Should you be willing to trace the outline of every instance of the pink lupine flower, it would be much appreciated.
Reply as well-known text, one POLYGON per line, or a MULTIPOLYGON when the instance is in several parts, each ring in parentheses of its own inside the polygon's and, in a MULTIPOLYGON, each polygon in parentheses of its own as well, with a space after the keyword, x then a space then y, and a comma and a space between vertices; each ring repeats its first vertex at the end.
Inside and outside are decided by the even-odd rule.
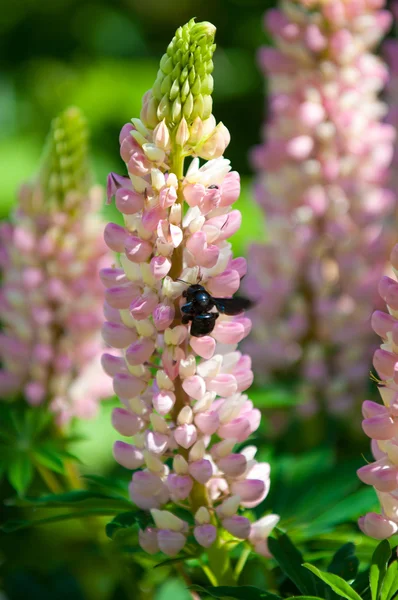
POLYGON ((178 31, 162 60, 156 84, 144 97, 141 117, 124 126, 120 134, 121 154, 130 178, 111 174, 108 181, 109 198, 115 196, 116 206, 123 216, 124 226, 109 223, 105 230, 105 239, 109 247, 120 254, 116 265, 100 274, 106 288, 104 340, 120 352, 119 356, 103 355, 104 370, 113 378, 114 389, 124 406, 113 411, 113 424, 120 434, 133 438, 132 443, 116 442, 114 449, 115 459, 122 465, 135 471, 130 486, 131 499, 142 510, 151 510, 154 526, 140 533, 140 545, 149 552, 159 550, 173 557, 184 547, 190 526, 172 513, 176 504, 191 511, 196 518, 192 532, 198 544, 206 549, 215 542, 222 549, 224 536, 247 540, 250 533, 250 520, 238 513, 241 507, 255 507, 264 499, 269 489, 270 466, 254 460, 255 450, 237 449, 259 426, 260 414, 245 393, 253 379, 250 358, 238 352, 235 345, 250 332, 251 322, 243 313, 233 316, 219 314, 213 330, 203 336, 194 336, 182 319, 181 307, 186 301, 182 294, 190 285, 200 283, 212 296, 231 297, 237 290, 247 267, 244 258, 234 259, 228 239, 240 226, 241 214, 231 206, 239 195, 239 176, 222 155, 229 141, 229 132, 211 115, 212 67, 214 28, 211 24, 190 22, 178 31), (231 498, 233 507, 223 511, 231 498), (184 158, 191 160, 184 170, 184 158))
POLYGON ((264 130, 264 143, 253 150, 252 161, 257 173, 255 195, 266 215, 268 243, 252 245, 249 254, 251 269, 246 281, 248 290, 259 302, 253 313, 254 326, 251 341, 246 347, 255 360, 254 369, 260 377, 278 377, 288 369, 300 378, 307 404, 303 410, 310 414, 321 404, 334 413, 349 410, 354 400, 361 397, 375 342, 369 327, 370 314, 377 301, 374 291, 385 266, 385 257, 392 245, 389 231, 383 226, 395 209, 395 195, 386 187, 395 134, 393 127, 383 121, 386 109, 378 96, 387 80, 386 66, 372 51, 392 22, 389 13, 382 8, 384 3, 299 0, 286 2, 266 14, 266 25, 275 40, 276 48, 263 48, 259 55, 260 66, 266 76, 269 89, 270 118, 264 130))
POLYGON ((101 206, 102 194, 100 189, 91 185, 87 156, 87 135, 85 121, 77 108, 70 108, 54 120, 41 169, 36 179, 21 188, 18 205, 9 224, 3 223, 0 229, 2 282, 1 313, 2 329, 0 386, 1 396, 24 396, 29 405, 36 406, 46 402, 54 413, 59 424, 64 425, 73 417, 87 419, 95 415, 99 400, 112 394, 106 377, 101 376, 100 357, 103 347, 100 336, 103 291, 98 276, 98 269, 110 263, 110 255, 102 238, 102 224, 97 212, 101 206))
POLYGON ((385 539, 395 534, 398 530, 398 447, 397 443, 398 427, 398 379, 397 374, 398 356, 397 335, 398 329, 397 310, 393 307, 398 289, 398 244, 391 253, 391 263, 395 279, 383 275, 379 285, 379 291, 382 298, 387 305, 388 313, 377 311, 373 314, 372 321, 373 330, 382 338, 381 348, 374 353, 374 366, 380 379, 379 391, 384 404, 378 404, 372 401, 364 401, 363 406, 363 420, 362 425, 365 432, 372 440, 372 452, 376 461, 360 468, 357 473, 359 478, 365 483, 374 487, 380 502, 382 514, 370 513, 359 519, 359 526, 364 533, 376 539, 385 539))

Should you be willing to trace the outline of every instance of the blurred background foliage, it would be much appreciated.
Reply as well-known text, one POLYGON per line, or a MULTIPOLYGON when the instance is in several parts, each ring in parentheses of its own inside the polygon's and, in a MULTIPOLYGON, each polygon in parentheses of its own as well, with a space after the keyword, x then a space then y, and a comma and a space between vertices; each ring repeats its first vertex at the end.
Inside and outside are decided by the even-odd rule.
MULTIPOLYGON (((51 120, 69 105, 78 105, 86 115, 91 133, 91 153, 95 180, 104 186, 109 170, 122 171, 118 137, 122 125, 134 116, 139 116, 142 96, 151 86, 156 76, 159 59, 177 28, 193 16, 200 20, 209 20, 217 26, 217 51, 215 57, 214 115, 223 121, 231 132, 231 143, 226 154, 242 177, 242 195, 237 206, 243 211, 243 226, 233 240, 235 252, 244 254, 250 241, 264 239, 263 215, 251 198, 251 189, 249 157, 250 148, 260 140, 264 111, 264 80, 257 67, 256 54, 259 47, 267 41, 263 28, 263 12, 273 4, 262 0, 165 0, 56 0, 16 0, 7 4, 0 21, 0 173, 2 184, 0 203, 0 218, 6 218, 16 200, 19 184, 34 175, 51 120)), ((117 434, 110 428, 111 403, 106 403, 97 420, 77 424, 77 434, 84 440, 76 442, 73 448, 90 472, 107 470, 112 464, 111 445, 117 434)), ((111 207, 103 207, 107 218, 116 218, 111 207)))
MULTIPOLYGON (((44 141, 51 119, 69 105, 77 105, 85 112, 91 132, 92 161, 96 181, 104 185, 108 171, 121 171, 118 137, 121 126, 139 113, 143 94, 154 83, 159 59, 178 26, 195 16, 200 20, 209 20, 217 26, 217 49, 215 60, 214 114, 231 131, 231 142, 226 155, 242 176, 243 192, 238 204, 243 214, 243 227, 233 240, 235 252, 244 254, 249 243, 265 237, 263 215, 251 198, 251 172, 248 158, 251 147, 260 141, 265 109, 264 80, 257 67, 256 52, 261 45, 270 42, 263 30, 263 14, 274 2, 265 0, 14 0, 3 6, 0 23, 0 174, 1 178, 0 217, 7 217, 15 202, 18 186, 35 173, 44 141)), ((359 444, 349 444, 333 449, 333 440, 345 438, 344 425, 308 421, 297 423, 274 443, 272 455, 268 443, 278 432, 278 409, 288 409, 298 401, 289 390, 253 390, 253 399, 260 408, 273 410, 273 419, 264 420, 255 442, 260 446, 259 459, 271 461, 273 469, 271 493, 262 509, 280 513, 298 542, 306 543, 309 559, 329 557, 347 539, 359 543, 361 560, 368 559, 375 544, 354 532, 355 526, 332 532, 335 527, 357 518, 373 501, 372 490, 361 488, 353 474, 363 461, 359 450, 367 451, 367 440, 359 435, 359 444), (298 458, 295 454, 301 439, 308 446, 323 446, 298 458), (342 469, 336 461, 338 455, 354 459, 342 469)), ((0 591, 4 585, 6 600, 63 600, 69 599, 122 600, 126 599, 186 600, 191 597, 182 581, 176 579, 171 566, 145 572, 154 562, 130 558, 127 572, 112 556, 114 547, 96 543, 105 536, 97 531, 89 535, 79 521, 50 528, 44 527, 2 537, 0 544, 0 591), (131 590, 131 581, 141 580, 140 590, 131 590)), ((116 467, 111 454, 112 442, 119 436, 110 426, 110 413, 115 401, 104 402, 99 416, 91 422, 77 422, 74 432, 76 439, 71 450, 81 460, 81 471, 127 478, 126 470, 116 467)), ((263 560, 253 559, 244 574, 244 582, 271 587, 275 581, 266 574, 263 560)), ((2 489, 2 498, 12 495, 10 489, 2 489)))

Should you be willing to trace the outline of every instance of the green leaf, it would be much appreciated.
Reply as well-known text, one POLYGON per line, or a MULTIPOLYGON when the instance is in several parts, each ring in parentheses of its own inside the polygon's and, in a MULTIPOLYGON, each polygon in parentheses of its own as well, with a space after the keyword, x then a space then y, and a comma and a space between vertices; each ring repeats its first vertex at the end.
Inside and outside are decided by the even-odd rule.
POLYGON ((33 477, 33 466, 29 456, 21 453, 16 455, 8 467, 7 476, 10 483, 15 489, 19 495, 23 495, 31 482, 33 477))
POLYGON ((99 504, 104 508, 116 507, 121 508, 131 508, 131 503, 121 496, 106 494, 89 490, 75 490, 59 494, 50 494, 38 497, 26 497, 22 499, 12 499, 7 501, 7 505, 20 506, 24 507, 29 506, 36 506, 44 508, 58 508, 62 507, 69 508, 74 508, 76 504, 82 503, 86 509, 90 505, 97 508, 99 504))
POLYGON ((348 600, 361 600, 361 597, 357 593, 345 580, 338 576, 334 574, 321 571, 314 566, 306 562, 303 566, 308 569, 318 577, 324 582, 336 593, 341 597, 345 598, 348 600))
POLYGON ((192 585, 188 589, 206 594, 214 598, 232 598, 240 600, 280 600, 280 597, 268 592, 252 586, 216 586, 203 587, 199 585, 192 585))
POLYGON ((398 562, 394 561, 388 568, 382 584, 380 596, 380 600, 389 600, 395 595, 398 590, 398 562))
POLYGON ((284 387, 276 386, 271 387, 255 388, 250 390, 250 396, 256 408, 263 409, 274 409, 291 408, 300 404, 300 399, 297 398, 297 393, 284 387))
POLYGON ((318 597, 312 596, 293 596, 286 599, 287 600, 325 600, 323 599, 318 597))
POLYGON ((370 570, 370 580, 371 596, 372 600, 377 600, 382 586, 384 577, 386 573, 389 560, 391 556, 391 548, 388 540, 383 540, 377 547, 373 555, 370 570))
POLYGON ((131 511, 118 514, 111 522, 107 524, 105 530, 107 536, 112 540, 120 530, 124 529, 128 529, 132 527, 137 524, 137 511, 131 511))
POLYGON ((354 580, 357 574, 359 565, 359 561, 355 554, 355 545, 352 543, 347 543, 336 552, 327 570, 331 573, 335 574, 341 577, 345 580, 354 580))
POLYGON ((40 447, 36 447, 32 454, 35 461, 41 465, 57 473, 64 475, 65 473, 65 467, 64 463, 62 459, 54 448, 44 445, 40 447))
POLYGON ((370 568, 366 569, 366 570, 359 573, 358 574, 355 580, 352 584, 353 589, 365 600, 370 599, 370 583, 369 585, 370 568))
POLYGON ((285 533, 277 538, 270 537, 268 541, 269 548, 271 553, 287 577, 292 580, 301 593, 311 596, 317 595, 319 591, 318 588, 317 581, 302 565, 304 561, 302 555, 294 545, 285 533))
POLYGON ((0 526, 0 530, 5 533, 9 533, 25 529, 39 525, 58 522, 75 519, 80 519, 89 516, 106 516, 114 514, 114 511, 101 509, 90 509, 88 510, 63 514, 36 520, 9 520, 0 526))

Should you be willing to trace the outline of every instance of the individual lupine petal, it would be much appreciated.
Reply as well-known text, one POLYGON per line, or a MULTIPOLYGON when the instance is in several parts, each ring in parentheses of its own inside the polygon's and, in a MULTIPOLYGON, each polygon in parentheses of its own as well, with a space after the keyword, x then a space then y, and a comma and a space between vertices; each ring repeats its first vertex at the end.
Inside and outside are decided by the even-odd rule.
POLYGON ((177 427, 174 432, 174 436, 176 443, 186 449, 192 446, 195 442, 197 438, 197 431, 194 425, 185 424, 177 427))
POLYGON ((155 342, 149 338, 142 338, 135 342, 128 347, 125 354, 127 362, 131 365, 138 365, 144 363, 148 361, 152 355, 155 349, 155 342))
POLYGON ((248 503, 259 502, 262 497, 265 490, 265 485, 264 481, 255 479, 247 479, 243 480, 235 481, 231 484, 231 489, 232 493, 240 496, 242 503, 248 503))
POLYGON ((113 346, 115 348, 125 348, 135 341, 137 340, 137 334, 135 330, 118 323, 106 322, 102 328, 102 334, 105 341, 109 346, 113 346))
POLYGON ((120 252, 125 250, 126 256, 130 261, 139 263, 144 262, 152 255, 153 247, 148 241, 144 240, 137 236, 131 235, 125 235, 123 247, 120 252))
POLYGON ((193 485, 192 478, 187 475, 181 475, 170 473, 168 476, 166 484, 168 488, 170 493, 170 497, 175 501, 184 500, 188 497, 191 492, 193 485))
POLYGON ((176 556, 185 545, 186 541, 186 537, 182 533, 170 530, 159 530, 157 535, 157 539, 159 548, 162 552, 168 556, 172 557, 176 556))
POLYGON ((233 495, 225 500, 216 508, 216 512, 220 519, 221 519, 235 515, 240 505, 241 501, 240 497, 237 495, 233 495))
POLYGON ((107 288, 112 287, 115 285, 123 284, 128 282, 128 280, 123 269, 115 268, 104 268, 100 270, 99 274, 102 282, 107 288))
POLYGON ((153 312, 153 318, 155 326, 158 331, 163 331, 169 327, 172 323, 174 318, 175 313, 174 306, 166 303, 161 303, 156 306, 153 312))
POLYGON ((219 343, 233 345, 239 343, 243 339, 245 335, 245 331, 243 326, 240 322, 236 321, 219 320, 216 324, 214 329, 212 335, 219 343))
POLYGON ((156 554, 159 550, 159 546, 157 536, 157 530, 153 528, 147 527, 145 530, 139 529, 139 543, 142 549, 146 552, 150 554, 156 554))
POLYGON ((220 425, 220 421, 218 413, 215 411, 205 411, 197 414, 194 419, 195 424, 203 434, 207 435, 211 435, 215 433, 220 425))
POLYGON ((154 407, 160 415, 167 415, 171 410, 175 403, 176 399, 175 394, 171 391, 165 390, 161 390, 157 393, 153 395, 153 405, 154 407))
POLYGON ((227 476, 232 477, 238 477, 244 474, 246 470, 247 465, 247 461, 244 455, 240 454, 231 454, 221 458, 217 463, 217 465, 221 471, 223 471, 227 476))
POLYGON ((398 524, 376 513, 368 513, 367 515, 359 519, 358 524, 363 533, 373 538, 381 540, 388 538, 398 532, 398 524))
POLYGON ((122 373, 117 373, 113 379, 113 384, 114 390, 116 395, 123 398, 133 398, 143 393, 146 388, 146 384, 143 380, 138 377, 134 376, 130 374, 122 373))
POLYGON ((369 485, 373 485, 378 490, 384 492, 390 492, 396 489, 398 481, 398 468, 390 464, 383 459, 364 466, 357 470, 357 474, 361 481, 369 485))
POLYGON ((362 420, 362 427, 364 431, 368 437, 379 440, 386 440, 390 439, 395 436, 398 432, 398 424, 396 425, 393 419, 387 414, 381 414, 362 420))
POLYGON ((220 373, 214 377, 206 380, 206 384, 207 390, 215 392, 219 395, 232 396, 237 390, 237 385, 235 377, 233 375, 220 373))
POLYGON ((185 531, 187 528, 187 523, 169 511, 163 510, 159 510, 155 509, 151 511, 152 517, 156 525, 159 529, 166 529, 174 531, 185 531))
POLYGON ((242 442, 246 440, 249 436, 251 432, 251 428, 249 420, 245 418, 239 417, 231 421, 220 426, 217 432, 219 436, 223 439, 234 439, 238 442, 242 442))
POLYGON ((107 204, 110 204, 112 198, 120 187, 126 187, 130 185, 130 180, 128 177, 124 177, 112 172, 107 176, 107 204))
POLYGON ((122 435, 128 436, 132 436, 139 432, 144 422, 136 415, 125 409, 119 408, 114 408, 112 414, 112 424, 115 429, 122 435))
POLYGON ((204 524, 202 525, 197 525, 194 529, 193 533, 195 538, 199 545, 205 548, 209 547, 213 544, 217 537, 217 530, 215 526, 210 524, 204 524))
POLYGON ((210 461, 206 459, 202 459, 197 461, 189 463, 189 472, 193 478, 197 481, 202 484, 206 484, 209 480, 213 474, 213 470, 212 465, 210 461))
POLYGON ((110 287, 105 290, 105 297, 107 302, 112 308, 121 309, 127 309, 130 305, 134 298, 139 292, 139 287, 130 282, 129 283, 125 283, 119 286, 110 287))
POLYGON ((269 552, 267 540, 271 532, 278 523, 280 519, 279 515, 270 514, 251 524, 249 540, 253 545, 256 552, 257 553, 268 558, 271 557, 271 553, 269 552))
POLYGON ((213 356, 215 349, 216 344, 214 338, 210 336, 206 336, 199 338, 195 337, 191 337, 190 344, 193 350, 202 358, 209 359, 213 356))
POLYGON ((161 279, 165 277, 169 272, 171 267, 171 263, 169 259, 165 257, 161 256, 157 256, 152 258, 150 265, 151 265, 151 269, 155 279, 161 279))
POLYGON ((200 400, 204 397, 206 390, 206 385, 202 377, 198 376, 191 376, 184 380, 182 385, 185 392, 191 397, 196 400, 200 400))
POLYGON ((137 320, 142 320, 148 318, 153 312, 158 302, 158 297, 156 293, 150 290, 145 292, 142 296, 137 297, 130 305, 130 312, 133 318, 137 320))
POLYGON ((144 464, 144 458, 142 450, 133 445, 131 445, 121 441, 116 441, 113 448, 113 455, 115 459, 118 463, 126 468, 133 470, 137 469, 144 464))
POLYGON ((144 205, 144 199, 143 195, 138 193, 135 191, 125 188, 119 188, 116 192, 115 200, 116 206, 121 213, 127 215, 134 214, 138 212, 143 209, 144 205))
POLYGON ((251 524, 249 520, 245 517, 237 515, 233 515, 235 516, 228 517, 222 520, 222 524, 224 528, 234 536, 240 539, 246 539, 249 537, 251 524))
POLYGON ((156 455, 162 455, 166 450, 169 444, 169 436, 165 434, 159 432, 147 431, 145 436, 146 446, 147 450, 152 453, 156 455))
POLYGON ((128 235, 125 228, 113 223, 108 223, 104 231, 104 238, 107 245, 110 249, 116 252, 120 252, 124 251, 125 243, 128 235))

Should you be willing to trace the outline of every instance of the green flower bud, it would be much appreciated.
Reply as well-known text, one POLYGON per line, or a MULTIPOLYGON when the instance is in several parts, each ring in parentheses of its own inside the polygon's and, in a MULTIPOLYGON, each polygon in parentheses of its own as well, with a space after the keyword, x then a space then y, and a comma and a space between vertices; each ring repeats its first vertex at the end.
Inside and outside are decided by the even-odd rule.
MULTIPOLYGON (((173 127, 179 124, 182 118, 186 119, 189 125, 197 117, 204 119, 211 114, 213 83, 211 75, 213 68, 212 58, 215 48, 214 39, 216 28, 209 22, 196 23, 193 19, 185 25, 179 28, 161 60, 156 80, 151 91, 151 96, 157 107, 157 117, 159 121, 165 119, 166 124, 173 127)), ((146 116, 147 110, 145 106, 142 115, 146 116)), ((149 120, 144 118, 144 122, 149 124, 149 120)))
POLYGON ((54 203, 58 206, 63 204, 67 195, 71 192, 86 194, 91 184, 91 173, 88 158, 88 131, 86 121, 80 110, 75 107, 71 107, 53 120, 42 160, 42 165, 39 172, 38 181, 43 191, 43 195, 49 203, 54 203))

